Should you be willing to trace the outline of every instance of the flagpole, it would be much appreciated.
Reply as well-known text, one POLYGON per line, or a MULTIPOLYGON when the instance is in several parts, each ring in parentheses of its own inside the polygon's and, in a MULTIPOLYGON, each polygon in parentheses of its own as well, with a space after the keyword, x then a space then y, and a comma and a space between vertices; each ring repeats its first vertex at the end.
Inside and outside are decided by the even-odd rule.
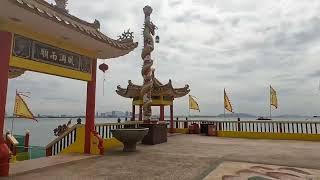
POLYGON ((188 107, 189 110, 188 119, 190 119, 190 94, 189 96, 189 100, 188 98, 189 104, 189 109, 188 107))
MULTIPOLYGON (((13 136, 14 120, 15 116, 15 109, 16 103, 14 106, 14 111, 12 121, 11 134, 13 136)), ((17 97, 18 92, 17 88, 16 91, 16 95, 17 97)), ((16 100, 16 97, 15 98, 16 100)))
POLYGON ((13 135, 13 131, 14 123, 14 119, 15 115, 13 115, 12 122, 11 135, 13 135))
POLYGON ((223 104, 224 114, 224 120, 226 120, 225 111, 225 87, 224 89, 224 100, 223 104))
POLYGON ((269 91, 269 100, 270 104, 269 102, 270 110, 270 120, 272 118, 271 115, 271 86, 270 84, 269 91))
POLYGON ((189 112, 188 119, 190 119, 190 104, 189 107, 189 112))
POLYGON ((189 106, 188 109, 189 111, 188 118, 190 121, 190 96, 189 94, 188 102, 189 106))

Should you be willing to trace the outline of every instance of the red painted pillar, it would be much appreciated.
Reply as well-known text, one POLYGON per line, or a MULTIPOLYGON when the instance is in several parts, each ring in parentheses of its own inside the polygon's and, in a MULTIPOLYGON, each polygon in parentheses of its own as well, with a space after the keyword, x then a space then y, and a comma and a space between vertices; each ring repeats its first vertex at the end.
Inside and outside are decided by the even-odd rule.
POLYGON ((173 126, 174 125, 173 118, 173 105, 170 105, 170 133, 173 133, 173 126))
POLYGON ((160 105, 160 121, 164 121, 164 105, 160 105))
POLYGON ((133 103, 132 108, 132 116, 131 121, 135 121, 135 105, 133 103))
POLYGON ((139 105, 139 121, 142 121, 142 105, 139 105))
POLYGON ((6 32, 0 31, 0 177, 3 176, 8 176, 9 174, 9 149, 7 145, 5 143, 3 137, 4 122, 5 112, 6 103, 7 91, 8 82, 9 62, 11 50, 12 38, 12 34, 8 32, 6 32))
POLYGON ((85 132, 85 141, 84 152, 88 154, 90 154, 90 139, 91 131, 94 130, 95 118, 95 110, 96 90, 96 72, 97 60, 93 60, 92 65, 92 80, 88 82, 87 83, 87 93, 86 112, 85 132))

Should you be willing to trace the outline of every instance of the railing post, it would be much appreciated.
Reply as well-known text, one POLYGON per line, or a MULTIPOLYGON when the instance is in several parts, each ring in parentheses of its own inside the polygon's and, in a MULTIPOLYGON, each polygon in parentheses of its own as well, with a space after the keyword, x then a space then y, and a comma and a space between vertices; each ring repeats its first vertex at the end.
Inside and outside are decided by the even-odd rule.
POLYGON ((238 131, 242 131, 241 130, 240 118, 238 116, 238 125, 237 123, 238 127, 238 131))
POLYGON ((278 129, 280 129, 280 133, 282 133, 282 123, 279 123, 280 128, 278 129))
POLYGON ((184 128, 188 128, 188 122, 184 122, 184 128))
POLYGON ((179 128, 178 116, 176 119, 176 128, 179 128))
POLYGON ((27 130, 25 135, 24 146, 24 152, 28 152, 29 148, 29 138, 30 134, 29 130, 27 130))
POLYGON ((49 146, 46 150, 46 156, 52 156, 52 145, 50 148, 49 146))

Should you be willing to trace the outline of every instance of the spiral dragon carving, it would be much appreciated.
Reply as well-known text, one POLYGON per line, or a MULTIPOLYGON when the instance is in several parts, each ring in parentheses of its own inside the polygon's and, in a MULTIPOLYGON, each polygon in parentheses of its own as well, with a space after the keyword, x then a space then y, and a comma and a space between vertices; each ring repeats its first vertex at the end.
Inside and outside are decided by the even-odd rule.
POLYGON ((151 118, 152 114, 151 104, 152 102, 152 98, 151 93, 153 86, 153 79, 154 69, 152 68, 153 62, 151 58, 151 53, 154 49, 154 42, 153 37, 155 32, 156 26, 152 23, 150 19, 150 15, 152 12, 152 8, 149 6, 145 6, 143 9, 145 15, 144 28, 143 27, 144 46, 141 55, 143 62, 143 64, 141 72, 142 75, 144 80, 142 88, 140 93, 143 98, 143 120, 149 122, 151 118))

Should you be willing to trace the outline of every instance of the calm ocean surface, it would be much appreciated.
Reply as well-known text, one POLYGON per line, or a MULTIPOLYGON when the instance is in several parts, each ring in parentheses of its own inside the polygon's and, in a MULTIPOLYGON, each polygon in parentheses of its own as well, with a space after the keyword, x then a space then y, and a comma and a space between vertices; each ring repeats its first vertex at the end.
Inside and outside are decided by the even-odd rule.
MULTIPOLYGON (((32 120, 18 119, 14 119, 14 134, 24 135, 27 128, 30 132, 30 145, 35 146, 40 146, 44 147, 55 138, 53 131, 58 125, 64 124, 68 122, 70 118, 39 118, 37 122, 32 120)), ((95 123, 117 122, 117 118, 97 118, 95 123)), ((294 119, 274 118, 275 121, 279 120, 284 121, 305 121, 307 118, 294 119)), ((193 118, 188 120, 196 119, 194 120, 212 120, 216 121, 225 119, 221 118, 216 118, 212 117, 206 118, 200 117, 202 118, 193 118)), ((9 118, 5 120, 5 129, 11 130, 11 125, 12 119, 9 118)), ((312 118, 306 120, 315 121, 320 121, 320 118, 312 118)), ((241 118, 241 120, 255 120, 255 118, 241 118)), ((76 124, 76 117, 72 119, 72 125, 76 124)), ((227 118, 224 120, 236 120, 236 118, 227 118)), ((179 120, 183 120, 186 118, 179 118, 179 120)), ((84 119, 82 119, 82 123, 84 123, 84 119)), ((122 122, 125 120, 122 118, 122 122)))

